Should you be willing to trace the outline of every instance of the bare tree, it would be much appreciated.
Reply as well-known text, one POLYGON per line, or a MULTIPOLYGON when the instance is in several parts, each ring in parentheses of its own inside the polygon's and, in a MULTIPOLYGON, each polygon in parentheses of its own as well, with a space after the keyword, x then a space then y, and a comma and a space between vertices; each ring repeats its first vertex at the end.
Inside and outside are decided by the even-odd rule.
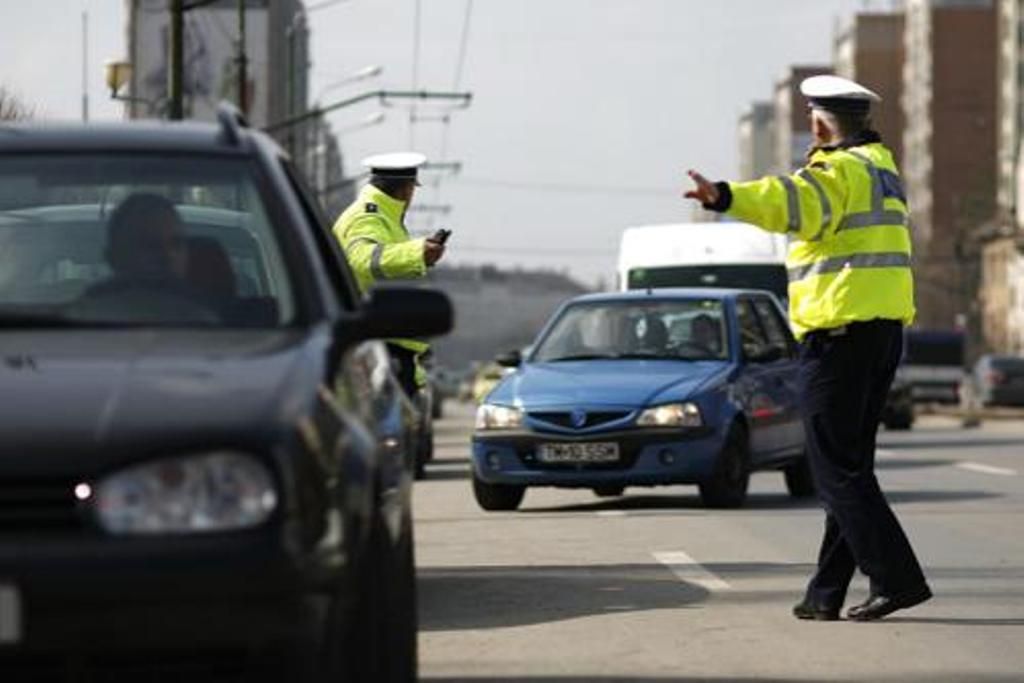
POLYGON ((31 118, 33 114, 31 107, 27 106, 23 101, 0 84, 0 121, 9 120, 18 120, 31 118))

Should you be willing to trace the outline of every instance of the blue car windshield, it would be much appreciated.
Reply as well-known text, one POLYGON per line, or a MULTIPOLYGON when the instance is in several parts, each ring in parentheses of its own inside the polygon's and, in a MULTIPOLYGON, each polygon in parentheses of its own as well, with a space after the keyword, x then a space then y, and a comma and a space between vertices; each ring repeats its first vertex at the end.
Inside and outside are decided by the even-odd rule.
POLYGON ((625 301, 589 302, 576 304, 566 308, 537 345, 531 358, 532 362, 550 362, 576 360, 633 359, 704 360, 722 360, 728 357, 727 337, 721 302, 716 300, 657 300, 645 301, 633 299, 625 301))
POLYGON ((279 237, 248 162, 232 158, 96 152, 75 154, 42 153, 10 155, 0 161, 0 327, 63 326, 277 327, 291 323, 297 313, 294 287, 279 237))

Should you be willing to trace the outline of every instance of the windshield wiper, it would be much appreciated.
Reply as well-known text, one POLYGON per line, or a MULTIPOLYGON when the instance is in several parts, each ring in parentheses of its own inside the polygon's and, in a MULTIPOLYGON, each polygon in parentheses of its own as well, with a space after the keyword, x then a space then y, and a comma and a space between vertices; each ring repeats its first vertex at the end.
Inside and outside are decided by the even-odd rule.
POLYGON ((582 360, 613 360, 619 357, 615 355, 603 354, 576 354, 547 359, 543 362, 579 361, 582 360))

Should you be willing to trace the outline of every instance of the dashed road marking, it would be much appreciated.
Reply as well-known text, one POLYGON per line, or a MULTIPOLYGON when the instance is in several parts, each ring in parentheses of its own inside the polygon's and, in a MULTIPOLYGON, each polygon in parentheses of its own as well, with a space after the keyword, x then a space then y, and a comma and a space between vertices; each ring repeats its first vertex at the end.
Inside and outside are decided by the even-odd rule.
POLYGON ((622 517, 627 516, 627 512, 623 510, 598 510, 595 514, 601 517, 622 517))
POLYGON ((731 588, 729 584, 705 568, 683 551, 652 552, 652 554, 656 560, 671 570, 676 577, 685 582, 697 585, 709 591, 727 590, 731 588))
POLYGON ((971 462, 960 462, 955 465, 961 469, 969 471, 987 474, 1003 476, 1013 476, 1017 474, 1017 470, 971 462))
POLYGON ((878 457, 892 457, 896 456, 896 452, 892 450, 888 449, 877 448, 875 452, 878 457))

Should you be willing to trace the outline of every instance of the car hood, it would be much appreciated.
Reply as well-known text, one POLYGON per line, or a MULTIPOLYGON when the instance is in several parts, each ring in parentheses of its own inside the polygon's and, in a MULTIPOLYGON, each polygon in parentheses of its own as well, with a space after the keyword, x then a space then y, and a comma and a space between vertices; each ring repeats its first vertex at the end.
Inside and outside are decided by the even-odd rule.
POLYGON ((181 449, 214 448, 267 437, 287 409, 288 385, 302 375, 292 370, 312 346, 308 331, 122 331, 103 330, 85 331, 4 332, 0 339, 0 476, 17 474, 21 468, 34 475, 68 468, 68 460, 86 460, 98 470, 121 459, 137 460, 142 452, 176 452, 181 449))
POLYGON ((503 381, 488 398, 488 402, 522 406, 528 410, 547 407, 584 405, 596 406, 603 405, 635 408, 647 405, 690 399, 702 386, 728 369, 728 363, 721 361, 699 361, 695 362, 632 360, 604 360, 600 361, 573 361, 527 364, 503 381))

